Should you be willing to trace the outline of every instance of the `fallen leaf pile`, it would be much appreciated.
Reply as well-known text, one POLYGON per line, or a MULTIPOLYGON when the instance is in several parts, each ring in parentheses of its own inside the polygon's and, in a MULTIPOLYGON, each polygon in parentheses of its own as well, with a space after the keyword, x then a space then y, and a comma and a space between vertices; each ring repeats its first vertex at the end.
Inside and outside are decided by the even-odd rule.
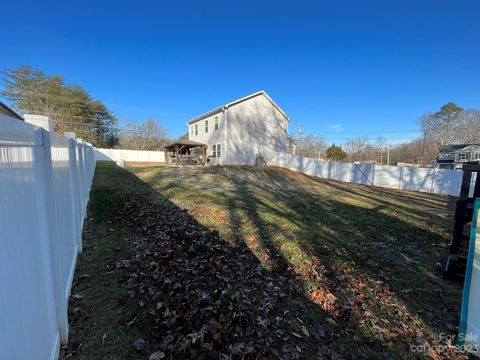
POLYGON ((208 231, 199 224, 185 211, 175 207, 168 203, 154 205, 150 200, 140 197, 133 197, 126 200, 119 219, 134 227, 137 236, 132 241, 135 251, 131 258, 117 262, 116 267, 124 270, 125 285, 129 294, 153 318, 155 325, 145 337, 136 341, 132 344, 139 350, 144 349, 146 340, 157 350, 150 358, 232 359, 237 358, 277 358, 281 359, 314 358, 340 358, 324 345, 328 336, 323 324, 309 324, 303 319, 308 311, 315 311, 315 304, 302 301, 303 296, 292 280, 284 276, 266 272, 249 249, 235 248, 225 242, 214 232, 208 231), (295 312, 287 304, 294 305, 295 312))

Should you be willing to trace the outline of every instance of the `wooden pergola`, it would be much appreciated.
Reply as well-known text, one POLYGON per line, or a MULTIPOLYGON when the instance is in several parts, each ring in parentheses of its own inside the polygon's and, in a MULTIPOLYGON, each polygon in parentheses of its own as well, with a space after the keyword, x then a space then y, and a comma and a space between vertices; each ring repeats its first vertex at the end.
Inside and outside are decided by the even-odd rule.
POLYGON ((189 140, 177 140, 177 141, 170 143, 165 146, 166 158, 166 165, 196 165, 198 164, 205 165, 206 151, 206 144, 201 143, 189 140), (193 149, 198 149, 198 152, 194 152, 193 149))

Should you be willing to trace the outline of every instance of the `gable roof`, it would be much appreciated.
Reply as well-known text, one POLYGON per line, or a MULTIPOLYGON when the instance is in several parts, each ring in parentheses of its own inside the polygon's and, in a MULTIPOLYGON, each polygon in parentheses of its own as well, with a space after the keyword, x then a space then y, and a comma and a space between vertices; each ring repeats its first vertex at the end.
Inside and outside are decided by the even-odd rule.
POLYGON ((13 117, 19 120, 25 121, 23 120, 25 119, 8 106, 2 102, 0 100, 0 113, 3 113, 11 117, 13 117))
POLYGON ((219 112, 225 108, 233 106, 250 99, 258 96, 263 95, 280 113, 286 117, 289 122, 291 118, 280 108, 266 92, 262 90, 251 94, 242 98, 233 101, 218 107, 188 121, 187 124, 191 124, 204 118, 219 112))
POLYGON ((442 146, 439 148, 439 152, 442 153, 449 153, 464 149, 465 148, 472 146, 480 147, 480 144, 453 144, 449 145, 442 146))

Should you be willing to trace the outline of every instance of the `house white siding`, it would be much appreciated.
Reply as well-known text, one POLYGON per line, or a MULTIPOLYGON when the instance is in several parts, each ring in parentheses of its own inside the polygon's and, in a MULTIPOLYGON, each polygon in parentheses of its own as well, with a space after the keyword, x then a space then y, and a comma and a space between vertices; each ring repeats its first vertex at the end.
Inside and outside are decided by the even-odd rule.
POLYGON ((288 141, 288 119, 276 109, 274 105, 267 99, 263 96, 257 96, 233 106, 227 110, 227 140, 226 147, 228 164, 254 164, 255 160, 256 154, 262 155, 267 162, 273 162, 275 156, 275 152, 285 152, 288 141))
POLYGON ((220 164, 224 164, 224 146, 225 142, 224 119, 224 113, 220 111, 212 115, 199 120, 194 123, 189 125, 189 140, 195 141, 200 143, 207 144, 207 148, 206 151, 207 157, 213 155, 213 145, 221 144, 221 157, 217 160, 220 164), (215 129, 215 118, 218 118, 218 129, 215 129), (206 132, 205 124, 208 120, 208 132, 206 132), (197 132, 195 132, 195 128, 197 125, 197 132))
POLYGON ((211 156, 213 152, 213 146, 221 144, 221 157, 216 159, 219 164, 242 164, 251 165, 255 163, 256 154, 262 155, 267 162, 274 162, 275 152, 286 152, 288 143, 288 124, 289 120, 267 97, 260 93, 260 94, 230 106, 224 110, 220 110, 189 124, 189 140, 207 144, 207 156, 211 156), (215 129, 215 120, 218 116, 218 130, 215 129), (208 120, 208 132, 206 132, 205 124, 208 120), (225 130, 225 116, 227 126, 225 130))

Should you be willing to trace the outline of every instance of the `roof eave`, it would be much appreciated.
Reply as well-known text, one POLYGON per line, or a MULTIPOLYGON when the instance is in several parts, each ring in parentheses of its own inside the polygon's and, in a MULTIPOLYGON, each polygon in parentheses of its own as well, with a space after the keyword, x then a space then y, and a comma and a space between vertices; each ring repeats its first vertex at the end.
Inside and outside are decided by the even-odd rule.
POLYGON ((281 114, 284 115, 288 122, 291 121, 290 117, 286 114, 264 90, 259 91, 244 97, 233 101, 222 106, 220 106, 199 116, 187 121, 187 124, 190 125, 196 122, 201 120, 206 117, 210 116, 229 108, 230 107, 242 102, 260 95, 264 95, 281 114))
POLYGON ((25 121, 23 117, 16 112, 11 108, 2 102, 0 100, 0 106, 2 107, 13 116, 12 117, 18 118, 16 119, 20 120, 25 121))

